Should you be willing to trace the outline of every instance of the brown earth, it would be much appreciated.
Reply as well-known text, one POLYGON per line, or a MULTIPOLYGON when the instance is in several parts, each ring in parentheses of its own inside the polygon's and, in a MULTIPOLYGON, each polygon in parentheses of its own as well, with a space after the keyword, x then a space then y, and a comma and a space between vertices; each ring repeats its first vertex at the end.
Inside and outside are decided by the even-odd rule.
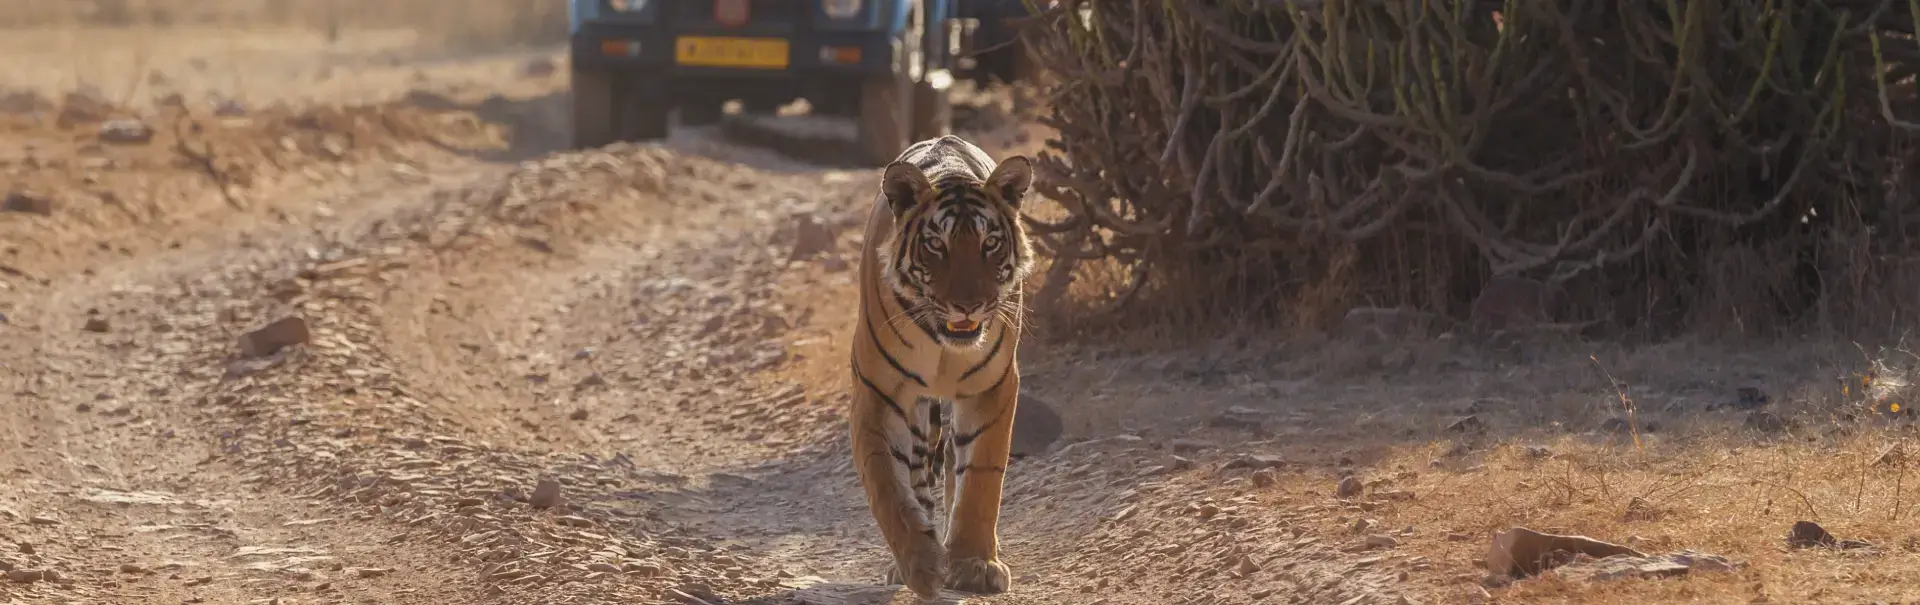
MULTIPOLYGON (((542 74, 558 57, 550 48, 452 56, 411 30, 352 29, 331 42, 311 27, 202 30, 190 25, 139 29, 143 45, 122 44, 124 30, 74 28, 0 32, 0 97, 0 195, 13 195, 0 222, 0 573, 0 603, 826 603, 825 594, 872 594, 886 562, 848 462, 843 416, 854 257, 874 171, 820 167, 693 129, 663 143, 557 154, 566 77, 542 74), (288 316, 304 323, 304 344, 242 352, 241 337, 288 316), (803 216, 836 234, 830 252, 789 262, 803 216), (133 118, 153 131, 146 141, 104 143, 101 123, 133 118)), ((1032 394, 1063 414, 1063 438, 1011 467, 1002 540, 1017 587, 980 604, 1390 603, 1537 602, 1861 603, 1919 598, 1920 502, 1905 486, 1915 435, 1911 411, 1897 411, 1912 354, 1814 340, 1782 346, 1688 343, 1628 349, 1533 333, 1468 346, 1446 324, 1385 311, 1355 314, 1346 333, 1322 336, 1189 328, 1087 337, 1040 325, 1022 356, 1032 394), (1661 553, 1690 549, 1728 556, 1739 568, 1666 580, 1489 579, 1481 565, 1491 533, 1515 526, 1594 536, 1661 553), (1870 547, 1790 549, 1783 539, 1803 519, 1870 547)), ((998 151, 1035 149, 1034 126, 982 120, 966 133, 998 151)))

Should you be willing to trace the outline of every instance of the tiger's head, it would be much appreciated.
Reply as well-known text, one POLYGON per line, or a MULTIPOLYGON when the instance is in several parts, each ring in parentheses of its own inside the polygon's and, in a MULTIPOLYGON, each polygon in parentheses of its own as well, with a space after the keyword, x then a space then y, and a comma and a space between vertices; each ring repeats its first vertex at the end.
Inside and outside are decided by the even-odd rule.
POLYGON ((907 310, 907 317, 932 332, 943 345, 956 348, 978 347, 987 328, 995 321, 1016 322, 1019 311, 1019 287, 1031 269, 1032 251, 1019 217, 1020 204, 1033 183, 1031 162, 1023 156, 1012 156, 999 163, 984 180, 963 171, 939 171, 933 180, 914 162, 896 161, 886 167, 880 188, 895 218, 895 229, 880 249, 883 279, 907 310))

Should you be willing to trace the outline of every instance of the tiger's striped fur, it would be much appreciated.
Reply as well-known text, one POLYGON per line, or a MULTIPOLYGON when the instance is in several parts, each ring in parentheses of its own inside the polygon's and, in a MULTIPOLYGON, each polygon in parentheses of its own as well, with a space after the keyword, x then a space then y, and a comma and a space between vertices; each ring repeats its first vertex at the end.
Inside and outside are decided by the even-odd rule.
POLYGON ((1030 160, 1016 155, 997 164, 979 148, 956 136, 946 136, 913 144, 885 170, 866 231, 860 271, 861 305, 852 348, 853 404, 850 416, 854 459, 872 513, 896 563, 889 579, 929 599, 943 587, 986 595, 1008 589, 1011 571, 998 558, 997 521, 1020 383, 1015 354, 1022 330, 1023 280, 1031 269, 1032 250, 1019 219, 1019 207, 1033 180, 1030 160), (943 540, 934 523, 934 484, 943 483, 946 525, 943 540))

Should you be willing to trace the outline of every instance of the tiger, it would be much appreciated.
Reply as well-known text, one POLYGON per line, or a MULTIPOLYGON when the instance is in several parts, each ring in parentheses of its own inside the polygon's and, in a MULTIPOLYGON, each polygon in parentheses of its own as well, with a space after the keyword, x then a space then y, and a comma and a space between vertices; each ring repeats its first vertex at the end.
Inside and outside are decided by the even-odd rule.
POLYGON ((996 163, 983 150, 958 136, 948 135, 913 143, 884 169, 866 228, 859 271, 860 306, 852 339, 851 449, 869 509, 893 558, 886 584, 906 586, 922 598, 934 598, 942 588, 977 594, 998 594, 1010 589, 1012 571, 999 559, 997 527, 1020 384, 1016 350, 1023 331, 1024 281, 1032 269, 1033 251, 1018 212, 1033 183, 1033 164, 1026 156, 1012 155, 996 163), (945 527, 935 532, 935 483, 943 484, 945 527))

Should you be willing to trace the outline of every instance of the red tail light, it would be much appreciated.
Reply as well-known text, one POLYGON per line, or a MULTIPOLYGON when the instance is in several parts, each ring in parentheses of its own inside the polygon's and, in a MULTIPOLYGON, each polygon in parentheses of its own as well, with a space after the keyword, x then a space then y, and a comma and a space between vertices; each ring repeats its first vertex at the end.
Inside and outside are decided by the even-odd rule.
POLYGON ((714 20, 720 24, 731 27, 745 25, 751 18, 751 9, 750 0, 715 0, 714 7, 714 20))

